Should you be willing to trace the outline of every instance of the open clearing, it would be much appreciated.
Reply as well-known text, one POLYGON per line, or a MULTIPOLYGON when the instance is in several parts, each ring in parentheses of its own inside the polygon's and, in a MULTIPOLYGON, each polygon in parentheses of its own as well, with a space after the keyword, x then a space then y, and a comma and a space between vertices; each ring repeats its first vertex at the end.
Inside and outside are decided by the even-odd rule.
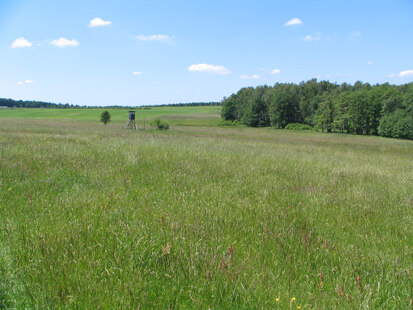
POLYGON ((0 111, 0 308, 159 309, 335 309, 411 309, 413 284, 413 142, 386 138, 277 130, 269 128, 218 128, 219 107, 195 107, 191 108, 158 108, 136 112, 139 121, 161 115, 171 123, 171 129, 167 132, 126 130, 127 110, 110 110, 113 122, 106 126, 99 123, 100 110, 72 110, 10 109, 0 111))

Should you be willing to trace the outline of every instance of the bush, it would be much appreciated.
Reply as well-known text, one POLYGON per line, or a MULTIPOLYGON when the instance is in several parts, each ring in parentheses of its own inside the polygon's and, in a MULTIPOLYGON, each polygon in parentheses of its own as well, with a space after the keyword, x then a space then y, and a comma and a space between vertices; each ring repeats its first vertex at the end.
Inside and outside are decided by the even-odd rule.
POLYGON ((312 130, 314 129, 310 126, 306 124, 294 123, 289 123, 285 128, 285 129, 292 130, 312 130))
POLYGON ((159 130, 168 130, 169 128, 169 123, 165 121, 160 119, 161 118, 155 118, 151 124, 154 127, 159 130))
POLYGON ((103 124, 105 125, 110 122, 111 117, 109 112, 107 111, 103 111, 101 114, 101 115, 100 119, 103 124))
POLYGON ((239 126, 243 124, 240 121, 236 120, 220 120, 218 124, 220 126, 239 126))

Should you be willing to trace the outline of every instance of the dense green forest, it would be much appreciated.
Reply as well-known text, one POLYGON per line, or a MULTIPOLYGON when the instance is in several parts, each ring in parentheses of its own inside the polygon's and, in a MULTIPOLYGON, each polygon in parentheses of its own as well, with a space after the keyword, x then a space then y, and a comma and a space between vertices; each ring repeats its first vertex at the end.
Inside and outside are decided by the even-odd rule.
POLYGON ((227 121, 238 121, 248 126, 257 127, 272 126, 276 128, 284 128, 289 124, 298 123, 308 125, 325 132, 337 132, 353 134, 376 135, 399 138, 413 139, 413 83, 398 86, 387 84, 371 85, 367 83, 357 82, 353 85, 345 83, 341 85, 323 81, 311 80, 295 84, 278 83, 273 86, 263 86, 243 88, 236 93, 223 100, 222 118, 227 121))

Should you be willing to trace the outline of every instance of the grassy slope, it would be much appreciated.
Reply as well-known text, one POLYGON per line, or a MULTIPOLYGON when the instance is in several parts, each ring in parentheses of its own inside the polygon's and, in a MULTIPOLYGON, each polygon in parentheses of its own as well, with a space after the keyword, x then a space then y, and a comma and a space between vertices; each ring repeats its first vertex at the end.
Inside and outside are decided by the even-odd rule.
MULTIPOLYGON (((339 308, 408 309, 412 299, 413 215, 413 142, 372 137, 277 131, 268 129, 174 126, 169 132, 127 131, 119 124, 102 125, 94 122, 16 119, 0 119, 0 300, 6 307, 95 308, 193 308, 212 309, 235 308, 326 309, 339 308)), ((169 118, 177 122, 196 123, 201 115, 189 112, 186 116, 169 118)))

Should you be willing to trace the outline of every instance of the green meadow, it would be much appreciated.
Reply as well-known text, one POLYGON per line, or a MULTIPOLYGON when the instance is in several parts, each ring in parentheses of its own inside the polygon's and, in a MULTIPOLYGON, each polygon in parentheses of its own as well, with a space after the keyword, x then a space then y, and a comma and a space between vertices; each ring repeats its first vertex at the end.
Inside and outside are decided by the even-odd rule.
MULTIPOLYGON (((76 121, 99 122, 100 114, 104 111, 109 111, 111 116, 111 122, 118 123, 127 123, 128 117, 128 109, 103 109, 98 108, 88 109, 52 109, 30 108, 16 108, 12 109, 0 109, 0 119, 5 118, 27 118, 35 120, 38 119, 48 119, 76 121)), ((198 107, 155 107, 131 109, 136 111, 136 118, 138 125, 143 125, 146 119, 150 120, 159 117, 167 117, 173 125, 184 125, 188 124, 188 119, 190 125, 196 126, 203 125, 210 125, 211 118, 215 119, 212 125, 216 125, 216 121, 220 114, 221 107, 217 106, 200 106, 198 107)))
POLYGON ((373 137, 280 130, 267 128, 219 127, 220 107, 201 107, 173 108, 161 107, 137 111, 138 126, 147 130, 126 130, 127 110, 109 110, 113 121, 107 125, 99 123, 100 109, 49 110, 45 109, 0 109, 0 309, 413 309, 413 141, 373 137), (156 116, 170 122, 170 131, 151 130, 149 123, 156 116))

